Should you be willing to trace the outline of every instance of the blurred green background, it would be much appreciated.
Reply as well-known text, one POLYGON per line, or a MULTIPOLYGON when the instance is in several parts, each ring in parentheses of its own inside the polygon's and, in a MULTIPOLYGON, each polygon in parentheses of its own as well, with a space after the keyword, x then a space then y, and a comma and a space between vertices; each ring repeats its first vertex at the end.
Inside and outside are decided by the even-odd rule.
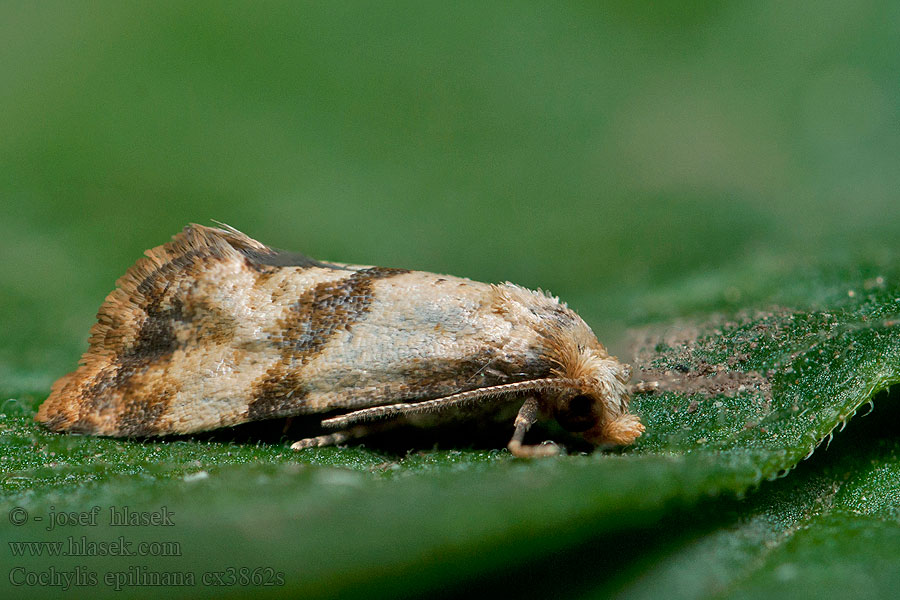
MULTIPOLYGON (((579 311, 611 349, 629 359, 626 328, 657 319, 666 328, 691 311, 701 316, 782 303, 752 366, 786 346, 785 373, 825 342, 848 352, 807 370, 803 397, 825 425, 781 423, 794 442, 769 442, 766 466, 792 467, 799 443, 821 438, 872 392, 849 387, 896 382, 895 260, 900 230, 900 3, 895 1, 618 2, 368 2, 0 2, 0 357, 0 456, 8 497, 37 514, 49 505, 77 508, 94 504, 175 505, 191 568, 254 562, 288 566, 288 593, 336 582, 359 593, 389 593, 391 568, 408 575, 406 594, 425 588, 449 594, 466 580, 466 567, 480 574, 502 569, 527 593, 574 581, 599 596, 629 577, 654 593, 727 572, 734 591, 749 573, 766 582, 756 598, 785 590, 784 568, 804 569, 793 588, 841 593, 847 580, 895 591, 897 446, 886 429, 866 430, 821 452, 777 484, 763 483, 749 502, 712 501, 695 509, 702 494, 743 490, 771 472, 742 473, 743 446, 729 456, 695 450, 685 439, 736 427, 746 438, 744 412, 710 427, 672 410, 669 396, 643 398, 649 450, 534 462, 514 461, 504 452, 446 450, 392 457, 358 446, 297 455, 281 446, 190 441, 142 442, 51 435, 32 423, 31 415, 55 378, 74 368, 103 297, 145 249, 162 244, 189 222, 223 221, 266 243, 327 260, 413 268, 549 289, 579 311), (865 530, 853 490, 895 511, 865 530), (799 539, 759 567, 775 541, 799 539), (819 514, 840 522, 831 529, 806 518, 819 514), (681 445, 652 449, 671 434, 681 445), (833 499, 841 485, 852 500, 833 499), (650 527, 666 509, 669 521, 650 527)), ((39 529, 4 528, 1 534, 22 540, 39 529)), ((716 403, 692 414, 721 416, 716 403)))
MULTIPOLYGON (((799 2, 320 3, 290 2, 4 2, 0 7, 0 266, 0 375, 12 388, 42 390, 75 365, 97 308, 120 274, 147 248, 160 244, 189 222, 225 221, 267 244, 330 260, 414 268, 550 289, 574 306, 615 350, 622 351, 623 328, 653 311, 647 290, 693 279, 702 290, 705 274, 753 264, 775 270, 783 256, 827 256, 830 247, 893 248, 900 230, 897 191, 900 187, 900 2, 799 2)), ((709 297, 738 301, 716 286, 709 297)))

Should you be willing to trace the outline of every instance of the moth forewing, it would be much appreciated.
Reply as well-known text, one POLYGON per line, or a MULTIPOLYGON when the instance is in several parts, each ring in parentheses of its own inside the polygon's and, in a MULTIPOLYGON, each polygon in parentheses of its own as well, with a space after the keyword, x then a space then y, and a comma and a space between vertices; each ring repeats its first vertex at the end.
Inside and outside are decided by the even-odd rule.
POLYGON ((594 443, 631 443, 643 429, 637 417, 628 413, 628 367, 609 355, 584 322, 556 298, 510 284, 492 285, 433 273, 319 262, 302 255, 275 251, 231 228, 220 229, 191 225, 164 245, 150 250, 121 278, 101 308, 80 368, 56 382, 36 418, 54 431, 117 436, 148 436, 203 431, 260 419, 345 412, 322 421, 323 427, 343 430, 299 441, 294 447, 334 444, 369 433, 373 421, 513 401, 522 403, 509 447, 518 456, 546 454, 523 444, 524 432, 543 414, 594 443))

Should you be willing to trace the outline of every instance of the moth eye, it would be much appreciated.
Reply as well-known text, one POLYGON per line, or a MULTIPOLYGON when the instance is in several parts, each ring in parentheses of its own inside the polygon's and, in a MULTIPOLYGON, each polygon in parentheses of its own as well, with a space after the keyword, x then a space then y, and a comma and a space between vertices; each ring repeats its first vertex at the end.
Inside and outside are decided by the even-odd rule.
POLYGON ((595 420, 592 411, 594 400, 589 395, 579 394, 570 399, 566 406, 557 411, 556 416, 557 422, 565 429, 572 432, 582 432, 588 430, 595 424, 595 420))

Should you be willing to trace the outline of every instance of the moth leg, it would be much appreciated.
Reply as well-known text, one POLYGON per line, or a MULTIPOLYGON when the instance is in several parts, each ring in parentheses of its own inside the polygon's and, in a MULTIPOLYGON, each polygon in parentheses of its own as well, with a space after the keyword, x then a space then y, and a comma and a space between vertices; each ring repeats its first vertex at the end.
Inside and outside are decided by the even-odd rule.
POLYGON ((396 425, 395 423, 381 423, 370 425, 358 425, 354 427, 319 436, 301 439, 295 442, 291 445, 291 449, 295 450, 299 450, 307 448, 339 445, 351 440, 359 438, 388 429, 396 425))
POLYGON ((291 445, 291 449, 298 450, 315 447, 321 447, 325 446, 338 445, 347 441, 353 438, 352 431, 340 431, 325 435, 310 438, 306 438, 299 440, 291 445))
POLYGON ((515 431, 508 445, 509 451, 515 456, 521 458, 529 458, 553 456, 559 454, 559 449, 554 445, 523 445, 524 434, 538 421, 539 405, 536 397, 528 397, 520 409, 514 423, 515 431))

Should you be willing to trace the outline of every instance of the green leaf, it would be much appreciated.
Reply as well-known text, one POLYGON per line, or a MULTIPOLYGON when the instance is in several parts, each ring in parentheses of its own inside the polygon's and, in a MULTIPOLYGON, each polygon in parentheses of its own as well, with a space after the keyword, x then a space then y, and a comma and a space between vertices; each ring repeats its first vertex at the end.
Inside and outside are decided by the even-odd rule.
POLYGON ((704 598, 839 597, 848 593, 862 597, 892 597, 900 581, 900 486, 900 441, 896 426, 900 411, 896 388, 889 395, 880 395, 873 416, 851 422, 846 432, 836 436, 827 451, 819 450, 811 460, 798 466, 789 476, 762 487, 743 501, 709 502, 672 518, 665 528, 673 534, 654 534, 630 543, 641 543, 643 557, 627 566, 625 572, 592 590, 591 596, 606 597, 613 594, 623 598, 704 598))

